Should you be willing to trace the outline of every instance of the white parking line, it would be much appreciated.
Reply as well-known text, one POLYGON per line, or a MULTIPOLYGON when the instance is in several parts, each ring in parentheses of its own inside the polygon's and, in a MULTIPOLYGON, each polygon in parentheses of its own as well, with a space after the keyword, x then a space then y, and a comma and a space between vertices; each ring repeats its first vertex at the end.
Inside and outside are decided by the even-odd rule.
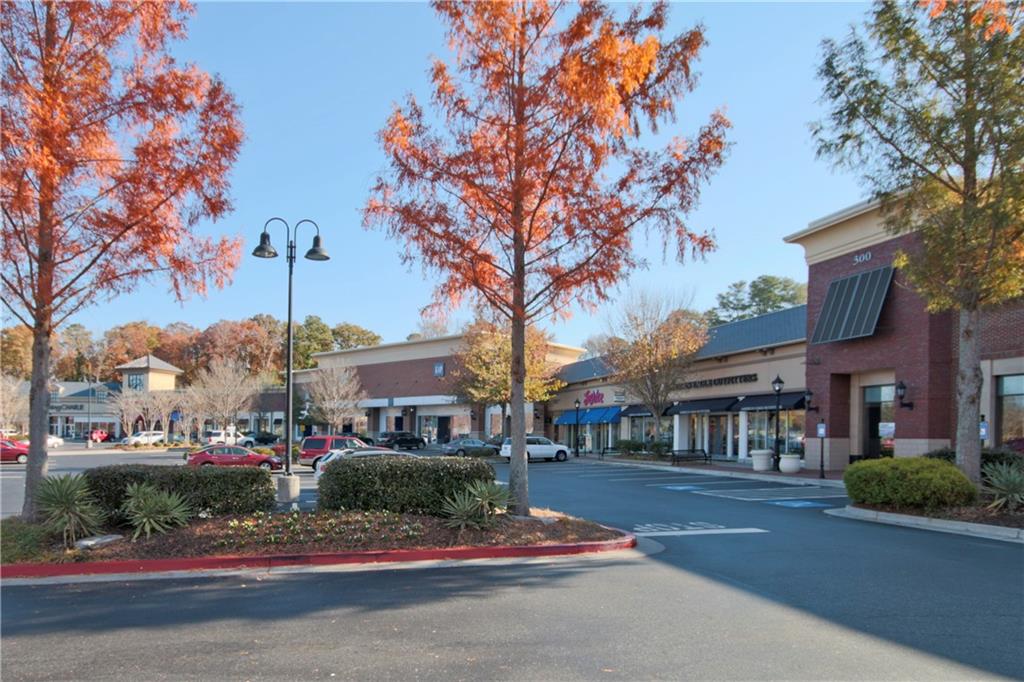
POLYGON ((733 534, 768 533, 768 530, 757 528, 722 528, 720 529, 673 530, 671 531, 659 531, 634 533, 639 537, 654 537, 677 536, 702 535, 733 534))
POLYGON ((820 488, 795 487, 791 489, 772 488, 768 489, 755 489, 724 491, 691 491, 696 494, 745 501, 752 501, 794 499, 829 498, 846 497, 845 490, 820 488))
MULTIPOLYGON (((701 479, 690 478, 688 479, 673 479, 673 482, 677 483, 681 482, 690 483, 702 487, 708 485, 735 485, 738 483, 737 479, 723 480, 705 480, 709 477, 701 477, 701 479)), ((666 485, 666 483, 647 483, 645 487, 656 487, 666 485)), ((748 481, 745 483, 759 483, 755 481, 748 481)), ((743 488, 737 488, 737 490, 743 490, 743 488)))

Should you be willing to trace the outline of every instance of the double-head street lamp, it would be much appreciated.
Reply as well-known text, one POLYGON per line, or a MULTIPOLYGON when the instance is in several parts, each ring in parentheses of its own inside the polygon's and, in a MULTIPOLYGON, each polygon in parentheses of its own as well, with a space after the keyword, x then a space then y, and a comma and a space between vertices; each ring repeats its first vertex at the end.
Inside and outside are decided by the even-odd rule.
POLYGON ((575 428, 574 451, 574 456, 578 458, 579 456, 579 447, 580 425, 579 421, 580 401, 577 397, 574 403, 575 407, 575 428))
POLYGON ((780 459, 781 459, 780 436, 781 393, 784 386, 784 382, 778 374, 772 382, 772 388, 776 396, 775 442, 774 451, 774 470, 779 471, 780 459))
POLYGON ((305 254, 305 258, 314 261, 329 261, 329 255, 323 247, 318 225, 314 221, 307 219, 300 220, 292 229, 282 218, 274 217, 267 221, 261 234, 259 245, 253 250, 252 255, 261 258, 274 258, 278 256, 277 250, 272 246, 267 228, 274 221, 284 224, 286 232, 286 259, 288 266, 287 333, 286 388, 285 437, 285 475, 291 476, 291 456, 293 437, 293 350, 292 297, 292 285, 294 264, 296 259, 296 249, 295 240, 299 226, 309 223, 316 229, 312 246, 305 254))

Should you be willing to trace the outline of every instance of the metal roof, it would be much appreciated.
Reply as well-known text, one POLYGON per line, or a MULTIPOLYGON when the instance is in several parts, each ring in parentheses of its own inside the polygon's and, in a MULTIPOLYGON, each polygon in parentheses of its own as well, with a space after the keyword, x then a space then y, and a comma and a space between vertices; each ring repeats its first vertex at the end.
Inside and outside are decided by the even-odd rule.
MULTIPOLYGON (((800 305, 759 316, 713 327, 708 331, 709 340, 696 356, 699 360, 746 351, 800 342, 806 340, 807 305, 800 305)), ((558 370, 557 377, 567 384, 571 384, 610 377, 615 371, 600 356, 564 365, 558 370)))
POLYGON ((799 342, 806 339, 807 305, 801 305, 747 319, 728 323, 709 329, 709 340, 697 355, 698 359, 710 358, 745 351, 799 342))
POLYGON ((116 367, 114 368, 119 370, 132 369, 150 369, 178 374, 184 373, 182 370, 152 355, 146 355, 116 367))

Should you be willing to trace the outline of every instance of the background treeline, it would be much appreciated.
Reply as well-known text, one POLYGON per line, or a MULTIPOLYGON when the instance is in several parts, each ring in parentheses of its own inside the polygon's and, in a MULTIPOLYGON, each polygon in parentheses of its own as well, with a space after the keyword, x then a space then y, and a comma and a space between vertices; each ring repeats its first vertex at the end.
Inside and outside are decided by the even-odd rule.
MULTIPOLYGON (((95 335, 81 324, 69 324, 55 337, 53 375, 56 380, 70 381, 91 379, 112 380, 116 378, 114 368, 141 356, 152 354, 184 371, 181 383, 192 384, 204 369, 217 362, 226 363, 242 368, 250 374, 277 377, 284 368, 286 331, 285 323, 269 315, 261 314, 243 320, 221 320, 201 330, 183 321, 159 327, 140 320, 112 327, 101 335, 95 335)), ((330 326, 317 316, 309 316, 295 325, 294 358, 296 368, 314 367, 313 353, 376 345, 382 340, 378 334, 357 325, 345 322, 330 326)), ((0 329, 0 363, 4 374, 23 379, 29 378, 31 371, 31 332, 20 325, 0 329)))

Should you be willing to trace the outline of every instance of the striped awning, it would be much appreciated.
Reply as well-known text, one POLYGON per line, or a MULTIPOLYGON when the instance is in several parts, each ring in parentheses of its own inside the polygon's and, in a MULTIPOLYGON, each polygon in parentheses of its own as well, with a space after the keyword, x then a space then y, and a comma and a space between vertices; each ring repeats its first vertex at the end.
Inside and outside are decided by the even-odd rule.
POLYGON ((824 303, 816 321, 810 343, 818 344, 870 336, 874 333, 893 274, 892 266, 886 266, 834 280, 829 284, 824 303))

